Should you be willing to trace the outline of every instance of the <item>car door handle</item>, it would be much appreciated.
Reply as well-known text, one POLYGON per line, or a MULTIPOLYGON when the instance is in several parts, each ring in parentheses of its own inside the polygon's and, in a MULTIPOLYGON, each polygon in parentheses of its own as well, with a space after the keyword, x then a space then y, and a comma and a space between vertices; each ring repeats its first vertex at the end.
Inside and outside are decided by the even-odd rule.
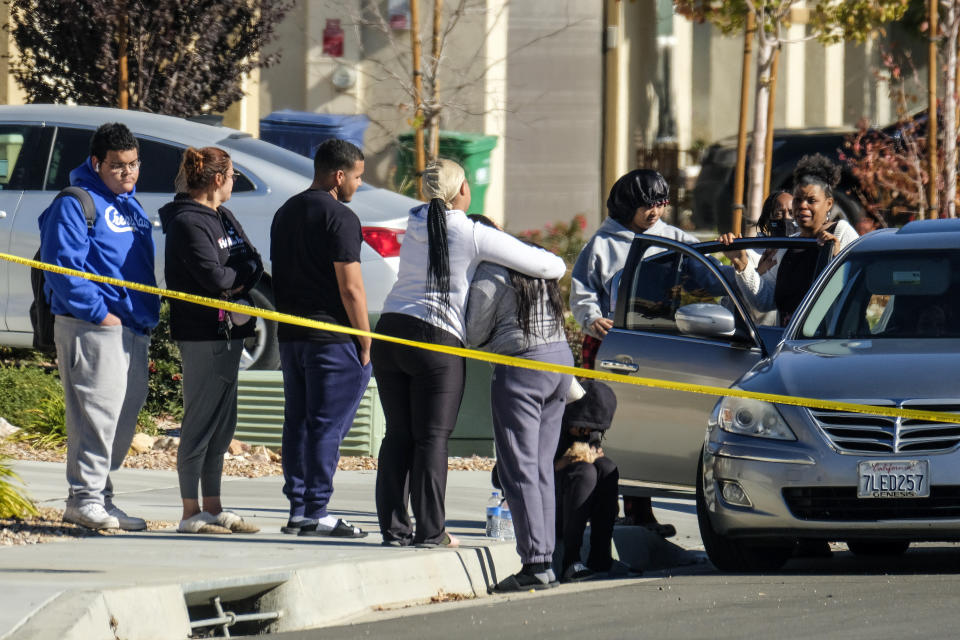
POLYGON ((632 372, 638 371, 639 367, 637 364, 608 360, 602 360, 599 365, 606 369, 615 371, 632 372))
POLYGON ((7 216, 7 212, 3 210, 0 210, 0 219, 8 217, 7 216))

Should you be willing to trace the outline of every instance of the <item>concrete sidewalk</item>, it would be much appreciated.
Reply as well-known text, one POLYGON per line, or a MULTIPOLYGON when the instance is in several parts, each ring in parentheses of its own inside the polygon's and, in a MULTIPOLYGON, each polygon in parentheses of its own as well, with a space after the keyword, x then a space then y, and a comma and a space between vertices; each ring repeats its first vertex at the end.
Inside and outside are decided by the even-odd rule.
MULTIPOLYGON (((375 471, 341 471, 336 474, 332 511, 371 533, 361 540, 336 541, 279 534, 287 512, 280 476, 255 479, 224 477, 223 504, 261 528, 260 534, 215 536, 177 534, 174 530, 66 540, 35 545, 0 548, 0 639, 11 640, 30 638, 84 639, 187 638, 193 621, 218 617, 209 603, 218 595, 225 609, 240 613, 279 612, 279 620, 253 623, 245 629, 295 630, 340 623, 374 608, 429 601, 440 593, 486 597, 487 587, 519 569, 520 563, 512 544, 493 542, 483 536, 483 512, 490 490, 488 472, 449 472, 447 496, 447 525, 461 540, 461 549, 381 548, 373 501, 375 471)), ((181 512, 176 472, 121 469, 115 476, 116 502, 129 513, 152 520, 177 521, 181 512)), ((632 565, 647 568, 690 562, 692 554, 633 526, 617 530, 619 554, 632 565)), ((13 468, 27 484, 28 493, 39 502, 62 509, 66 486, 62 463, 16 462, 13 468)), ((671 510, 658 516, 678 526, 678 543, 692 549, 700 545, 691 503, 658 501, 656 506, 671 510)))

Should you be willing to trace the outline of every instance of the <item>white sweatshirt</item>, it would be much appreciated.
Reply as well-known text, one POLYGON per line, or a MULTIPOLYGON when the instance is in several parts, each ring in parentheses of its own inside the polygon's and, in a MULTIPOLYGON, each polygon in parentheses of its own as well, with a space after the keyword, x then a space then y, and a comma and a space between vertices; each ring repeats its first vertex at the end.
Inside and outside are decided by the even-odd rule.
POLYGON ((383 312, 407 314, 434 325, 464 340, 464 317, 469 286, 478 265, 485 260, 534 277, 550 279, 560 278, 566 272, 566 266, 562 259, 547 251, 528 245, 505 232, 471 221, 463 211, 448 210, 446 219, 449 260, 449 307, 443 310, 439 295, 426 291, 429 259, 427 221, 428 204, 411 209, 399 256, 400 260, 398 279, 385 300, 383 312))

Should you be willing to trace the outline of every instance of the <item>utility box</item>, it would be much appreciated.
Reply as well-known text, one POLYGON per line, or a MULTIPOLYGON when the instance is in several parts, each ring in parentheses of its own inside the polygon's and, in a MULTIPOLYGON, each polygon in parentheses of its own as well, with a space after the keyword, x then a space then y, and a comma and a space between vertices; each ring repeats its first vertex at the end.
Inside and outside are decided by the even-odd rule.
MULTIPOLYGON (((490 180, 490 154, 497 143, 497 136, 490 135, 445 131, 440 131, 438 152, 440 157, 451 159, 462 166, 471 189, 471 204, 467 213, 482 214, 484 210, 485 196, 490 180)), ((407 133, 399 136, 395 182, 396 188, 406 195, 416 198, 421 197, 416 192, 416 182, 414 174, 414 133, 407 133)))
MULTIPOLYGON (((239 376, 237 427, 235 437, 239 440, 254 445, 262 445, 273 448, 281 448, 284 411, 283 377, 281 371, 240 371, 239 376)), ((385 420, 375 380, 371 378, 360 404, 352 426, 340 447, 341 456, 377 456, 385 430, 385 420)))
POLYGON ((346 140, 363 149, 365 132, 369 124, 369 117, 361 115, 322 114, 290 110, 279 110, 271 113, 260 121, 260 138, 266 141, 312 159, 319 144, 328 139, 334 138, 346 140))

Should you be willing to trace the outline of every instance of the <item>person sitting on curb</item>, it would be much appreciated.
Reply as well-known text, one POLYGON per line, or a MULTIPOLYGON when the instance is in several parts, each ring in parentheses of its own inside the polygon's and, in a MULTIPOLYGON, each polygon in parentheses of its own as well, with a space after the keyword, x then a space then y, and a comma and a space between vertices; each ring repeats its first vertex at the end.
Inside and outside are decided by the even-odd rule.
POLYGON ((561 565, 561 581, 566 582, 583 580, 611 570, 613 563, 611 551, 614 524, 619 512, 618 497, 619 472, 615 463, 603 453, 601 443, 604 432, 610 428, 617 404, 616 396, 611 388, 602 382, 587 379, 579 382, 584 392, 581 398, 568 404, 562 417, 561 432, 554 463, 557 492, 557 527, 563 543, 563 553, 561 565), (585 564, 581 562, 581 546, 587 521, 591 524, 589 555, 585 564))

